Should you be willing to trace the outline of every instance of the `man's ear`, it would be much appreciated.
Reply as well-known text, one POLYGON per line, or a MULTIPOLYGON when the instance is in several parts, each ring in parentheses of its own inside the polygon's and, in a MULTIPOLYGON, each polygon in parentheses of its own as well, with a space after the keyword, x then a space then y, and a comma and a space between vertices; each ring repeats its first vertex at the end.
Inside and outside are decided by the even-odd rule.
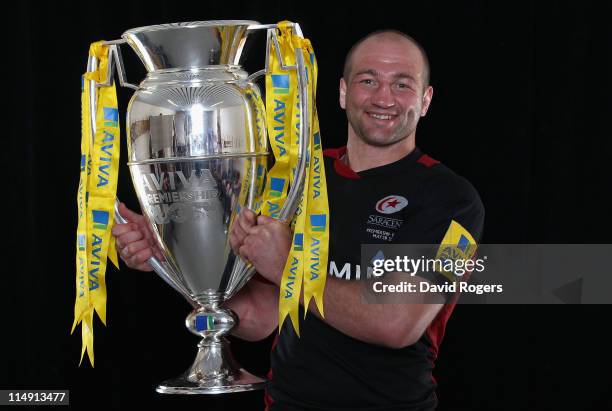
POLYGON ((342 109, 346 109, 346 92, 347 86, 345 81, 344 78, 340 78, 339 91, 339 102, 340 106, 342 109))
POLYGON ((433 88, 432 86, 428 86, 425 91, 423 95, 422 107, 421 112, 421 117, 425 116, 431 103, 431 102, 433 95, 433 88))

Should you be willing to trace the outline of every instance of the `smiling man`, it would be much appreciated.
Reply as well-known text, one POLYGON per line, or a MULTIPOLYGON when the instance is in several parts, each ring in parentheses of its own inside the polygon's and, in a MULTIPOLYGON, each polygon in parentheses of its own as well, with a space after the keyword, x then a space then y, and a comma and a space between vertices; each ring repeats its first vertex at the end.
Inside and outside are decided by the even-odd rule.
MULTIPOLYGON (((356 43, 347 55, 340 90, 339 102, 348 117, 347 147, 325 151, 330 213, 330 264, 324 299, 325 319, 321 317, 313 303, 307 309, 311 312, 301 324, 300 338, 286 321, 272 351, 271 383, 265 401, 271 410, 323 410, 342 409, 365 410, 430 410, 436 407, 435 381, 432 372, 446 324, 456 302, 456 294, 429 304, 367 304, 362 301, 362 292, 366 271, 360 267, 361 244, 375 243, 440 244, 452 223, 457 223, 478 242, 483 227, 484 209, 477 193, 470 183, 418 149, 415 141, 418 121, 427 113, 434 91, 429 84, 429 63, 425 52, 415 40, 401 32, 386 30, 373 33, 356 43)), ((252 281, 249 288, 230 305, 246 316, 235 334, 248 339, 263 338, 277 327, 278 287, 292 235, 286 226, 274 220, 245 211, 231 237, 232 246, 252 262, 268 283, 252 281)), ((435 282, 440 280, 422 276, 424 280, 435 282)))
POLYGON ((358 171, 396 161, 414 150, 416 129, 420 117, 425 116, 432 99, 433 89, 429 84, 429 64, 424 50, 413 40, 401 32, 385 31, 370 35, 356 44, 347 55, 343 76, 340 82, 340 105, 346 111, 349 122, 347 151, 351 160, 351 169, 358 171))
MULTIPOLYGON (((424 49, 409 36, 393 30, 374 32, 356 43, 347 55, 338 99, 348 118, 347 147, 325 151, 330 215, 329 275, 324 296, 325 319, 312 303, 308 308, 309 314, 301 323, 301 337, 297 336, 287 320, 275 342, 271 354, 270 384, 266 393, 266 407, 272 410, 432 410, 438 405, 432 372, 447 321, 455 305, 456 295, 427 304, 366 304, 362 298, 366 270, 360 268, 361 244, 440 244, 452 225, 458 224, 478 242, 482 230, 484 210, 478 194, 470 183, 418 149, 415 141, 418 121, 427 113, 434 91, 429 84, 429 64, 424 49)), ((226 304, 238 314, 241 323, 233 331, 235 335, 248 340, 264 339, 277 329, 279 285, 292 238, 289 227, 266 216, 257 216, 249 210, 243 210, 232 229, 230 243, 234 250, 253 263, 259 274, 226 304)), ((153 254, 145 224, 138 224, 140 217, 121 206, 121 213, 135 224, 114 227, 121 256, 131 267, 149 270, 146 260, 153 254)))

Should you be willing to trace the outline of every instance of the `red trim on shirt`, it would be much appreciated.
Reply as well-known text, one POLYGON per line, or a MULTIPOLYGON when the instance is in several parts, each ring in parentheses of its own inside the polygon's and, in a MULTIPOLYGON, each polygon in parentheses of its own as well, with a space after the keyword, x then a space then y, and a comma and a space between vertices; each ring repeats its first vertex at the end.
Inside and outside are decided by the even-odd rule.
MULTIPOLYGON (((455 293, 449 302, 443 306, 438 314, 428 327, 425 333, 433 345, 429 349, 430 356, 429 360, 432 370, 435 366, 435 361, 437 358, 439 352, 439 348, 443 339, 446 325, 454 309, 459 297, 459 293, 455 293)), ((431 377, 433 384, 437 386, 437 381, 432 372, 431 377)))
MULTIPOLYGON (((444 336, 446 325, 453 311, 460 296, 460 292, 456 292, 448 303, 443 306, 435 319, 431 322, 426 331, 426 334, 433 345, 428 349, 432 356, 430 360, 433 368, 434 362, 438 355, 440 345, 444 336)), ((469 271, 464 274, 463 281, 468 281, 471 276, 472 271, 469 271)), ((432 375, 432 381, 436 383, 434 376, 432 375)), ((476 252, 472 258, 476 259, 477 255, 476 252)))
POLYGON ((428 337, 432 343, 431 352, 433 356, 433 361, 437 358, 439 347, 444 336, 446 324, 452 313, 456 304, 457 296, 454 296, 451 302, 443 306, 436 317, 429 326, 426 331, 428 337))
POLYGON ((334 159, 334 168, 337 173, 342 176, 347 178, 354 179, 360 179, 361 177, 342 161, 341 158, 346 152, 347 150, 346 146, 337 148, 324 149, 324 155, 334 159))
MULTIPOLYGON (((434 349, 432 348, 434 347, 430 347, 429 350, 428 350, 431 355, 431 356, 429 360, 430 363, 433 371, 434 367, 435 369, 435 361, 431 359, 431 358, 435 358, 437 354, 436 354, 434 349)), ((432 371, 431 378, 431 380, 435 387, 436 385, 437 387, 437 381, 432 371)))
MULTIPOLYGON (((264 393, 264 397, 265 411, 270 411, 270 407, 274 404, 274 400, 272 397, 269 393, 267 389, 266 389, 264 393)), ((278 340, 278 333, 277 333, 271 347, 271 352, 274 350, 277 344, 278 340)), ((267 375, 268 380, 271 381, 273 380, 273 372, 271 367, 267 375)))
POLYGON ((416 161, 419 163, 424 165, 429 168, 429 167, 433 167, 432 166, 439 163, 439 161, 434 159, 426 154, 424 154, 416 161))

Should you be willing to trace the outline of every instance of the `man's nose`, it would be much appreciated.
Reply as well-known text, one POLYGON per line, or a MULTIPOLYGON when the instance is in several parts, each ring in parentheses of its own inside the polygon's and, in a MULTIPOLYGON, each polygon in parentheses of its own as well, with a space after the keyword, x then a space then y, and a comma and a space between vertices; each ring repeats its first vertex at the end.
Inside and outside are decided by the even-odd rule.
POLYGON ((395 101, 390 85, 384 84, 380 84, 373 95, 371 100, 373 104, 379 107, 383 108, 387 108, 391 107, 395 105, 395 101))

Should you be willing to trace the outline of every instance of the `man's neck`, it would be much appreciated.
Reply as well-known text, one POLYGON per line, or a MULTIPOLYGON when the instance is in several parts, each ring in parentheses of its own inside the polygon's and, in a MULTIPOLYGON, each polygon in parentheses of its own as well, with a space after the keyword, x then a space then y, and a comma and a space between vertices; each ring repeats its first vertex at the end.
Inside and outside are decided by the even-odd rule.
POLYGON ((386 165, 398 161, 412 152, 415 148, 415 138, 414 134, 403 140, 395 144, 387 146, 376 146, 365 143, 358 137, 349 135, 347 146, 347 152, 342 160, 354 171, 358 172, 386 165))

